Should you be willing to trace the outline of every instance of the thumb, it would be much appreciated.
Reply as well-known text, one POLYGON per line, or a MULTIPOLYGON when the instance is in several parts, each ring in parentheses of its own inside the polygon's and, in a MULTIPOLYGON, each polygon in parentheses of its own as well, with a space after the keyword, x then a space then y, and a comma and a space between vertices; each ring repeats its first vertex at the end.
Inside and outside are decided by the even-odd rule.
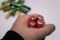
POLYGON ((55 25, 52 24, 48 24, 46 25, 42 28, 39 29, 40 36, 44 36, 43 37, 50 35, 55 29, 55 25))

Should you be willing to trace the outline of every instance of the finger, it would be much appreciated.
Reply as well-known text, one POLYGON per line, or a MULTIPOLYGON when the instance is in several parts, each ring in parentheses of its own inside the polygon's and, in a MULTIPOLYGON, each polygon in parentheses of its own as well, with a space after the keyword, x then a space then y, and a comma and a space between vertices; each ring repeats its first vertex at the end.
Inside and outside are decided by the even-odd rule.
POLYGON ((51 24, 47 24, 46 26, 38 30, 40 30, 40 35, 45 37, 46 36, 47 36, 52 33, 55 29, 55 25, 51 24))

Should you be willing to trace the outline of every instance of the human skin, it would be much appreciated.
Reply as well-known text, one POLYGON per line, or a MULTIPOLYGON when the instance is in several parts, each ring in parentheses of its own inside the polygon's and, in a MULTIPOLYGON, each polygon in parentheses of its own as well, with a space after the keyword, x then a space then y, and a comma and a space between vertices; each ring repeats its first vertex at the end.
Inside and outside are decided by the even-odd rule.
POLYGON ((11 30, 16 32, 21 36, 25 39, 23 40, 40 40, 44 39, 44 38, 52 33, 55 29, 55 25, 51 24, 48 24, 44 23, 44 26, 41 28, 28 28, 27 24, 28 26, 28 20, 30 16, 35 16, 35 17, 39 15, 40 14, 31 14, 29 15, 23 15, 17 18, 11 29, 11 30))

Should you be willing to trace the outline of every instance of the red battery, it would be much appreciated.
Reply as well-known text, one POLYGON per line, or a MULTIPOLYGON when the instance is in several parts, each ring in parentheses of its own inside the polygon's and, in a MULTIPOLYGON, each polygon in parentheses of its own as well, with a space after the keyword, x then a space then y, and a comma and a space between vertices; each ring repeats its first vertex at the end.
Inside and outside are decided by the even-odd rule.
POLYGON ((36 22, 37 28, 39 28, 43 27, 44 23, 44 21, 42 20, 37 20, 37 24, 36 22))
POLYGON ((36 17, 35 16, 31 16, 29 19, 29 21, 35 21, 36 19, 36 17))
POLYGON ((42 15, 38 15, 37 19, 40 20, 44 20, 43 16, 42 15))
POLYGON ((30 21, 28 27, 31 28, 35 28, 36 24, 36 22, 34 21, 30 21))
POLYGON ((31 28, 39 28, 43 27, 44 23, 44 17, 40 15, 36 16, 38 17, 32 16, 30 17, 28 21, 28 27, 31 28))

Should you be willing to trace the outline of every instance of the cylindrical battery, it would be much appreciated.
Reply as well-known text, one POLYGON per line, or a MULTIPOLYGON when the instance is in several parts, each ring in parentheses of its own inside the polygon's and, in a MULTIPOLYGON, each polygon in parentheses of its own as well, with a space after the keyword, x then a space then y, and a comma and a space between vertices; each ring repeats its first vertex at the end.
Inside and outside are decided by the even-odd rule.
POLYGON ((35 21, 36 19, 36 17, 35 16, 31 16, 29 19, 29 21, 35 21))
POLYGON ((20 0, 16 3, 20 4, 25 2, 25 0, 20 0))
POLYGON ((7 3, 9 2, 2 2, 2 6, 3 5, 7 3))
POLYGON ((10 2, 14 1, 16 0, 7 0, 10 2))
POLYGON ((3 9, 4 12, 8 11, 12 8, 11 7, 7 7, 3 9))
POLYGON ((6 3, 0 7, 0 10, 6 8, 4 7, 9 7, 11 5, 8 3, 6 3))
POLYGON ((16 0, 5 0, 6 1, 2 2, 2 6, 3 5, 6 3, 12 2, 16 0))
POLYGON ((21 14, 21 12, 19 11, 17 11, 17 15, 20 16, 21 14))
POLYGON ((12 9, 10 10, 9 11, 7 15, 6 14, 6 19, 8 19, 11 15, 13 11, 12 9))
POLYGON ((14 10, 11 15, 14 16, 15 16, 16 12, 15 10, 14 10))
POLYGON ((10 2, 10 6, 13 6, 21 8, 19 7, 23 6, 22 2, 21 4, 19 4, 15 2, 10 2))
POLYGON ((40 20, 44 20, 43 16, 42 15, 38 15, 37 19, 40 20))
POLYGON ((17 8, 14 8, 12 14, 10 15, 15 16, 17 10, 15 9, 17 8))
POLYGON ((10 6, 17 6, 17 3, 15 2, 10 2, 10 6))
POLYGON ((23 13, 27 14, 31 9, 31 8, 24 5, 21 7, 20 6, 20 11, 23 13))
POLYGON ((31 21, 28 23, 28 27, 31 28, 35 28, 36 26, 36 22, 35 21, 31 21))
POLYGON ((39 28, 43 27, 44 23, 44 21, 42 20, 37 20, 37 24, 36 22, 37 28, 39 28))

